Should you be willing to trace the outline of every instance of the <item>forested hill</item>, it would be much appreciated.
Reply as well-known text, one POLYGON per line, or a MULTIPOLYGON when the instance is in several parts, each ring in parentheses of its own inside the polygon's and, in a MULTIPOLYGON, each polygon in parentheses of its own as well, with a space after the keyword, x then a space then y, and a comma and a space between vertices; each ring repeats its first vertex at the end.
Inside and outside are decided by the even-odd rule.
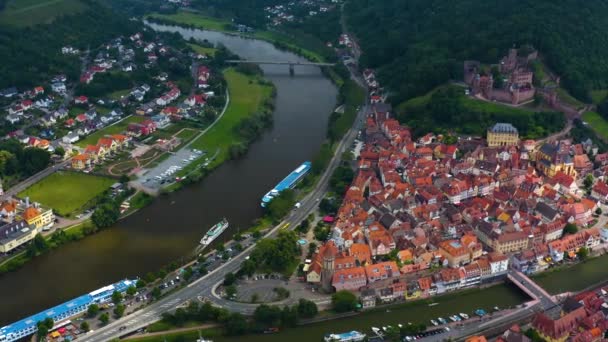
POLYGON ((590 90, 608 88, 608 36, 605 31, 608 26, 608 0, 504 0, 500 1, 466 0, 453 1, 437 0, 348 0, 346 10, 349 25, 359 39, 364 52, 361 60, 365 66, 379 69, 381 79, 394 93, 397 102, 423 94, 449 79, 462 79, 462 61, 466 59, 476 59, 489 63, 496 63, 509 47, 530 44, 539 49, 549 66, 562 77, 562 83, 576 98, 589 102, 590 90))
POLYGON ((71 81, 78 78, 81 64, 77 57, 61 55, 61 47, 68 45, 81 49, 94 48, 114 37, 130 34, 141 27, 141 23, 130 21, 125 17, 100 4, 95 0, 66 0, 52 1, 48 8, 44 5, 49 0, 9 0, 0 14, 0 71, 0 89, 15 86, 22 90, 39 84, 44 81, 48 82, 56 74, 66 74, 71 81))

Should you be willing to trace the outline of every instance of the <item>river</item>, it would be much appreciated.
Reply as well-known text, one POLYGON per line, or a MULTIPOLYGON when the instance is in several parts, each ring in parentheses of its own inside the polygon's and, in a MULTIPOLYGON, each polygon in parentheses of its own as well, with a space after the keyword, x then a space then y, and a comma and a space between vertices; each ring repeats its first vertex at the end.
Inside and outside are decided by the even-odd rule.
MULTIPOLYGON (((250 226, 253 220, 261 216, 260 199, 268 190, 305 160, 311 160, 325 139, 328 117, 336 105, 337 89, 321 72, 318 67, 297 66, 292 78, 286 65, 263 65, 263 70, 266 78, 273 82, 277 91, 274 124, 250 149, 244 158, 223 164, 199 184, 188 187, 168 196, 159 198, 149 206, 121 221, 114 227, 78 242, 67 245, 33 260, 17 271, 0 276, 0 326, 22 318, 92 290, 127 277, 135 277, 160 268, 189 254, 207 229, 225 216, 232 225, 222 238, 228 239, 237 228, 244 229, 250 226)), ((186 38, 206 39, 214 43, 220 42, 233 52, 244 58, 262 60, 291 61, 303 61, 303 59, 289 52, 279 50, 270 43, 212 32, 157 25, 151 25, 154 29, 180 32, 186 38)))

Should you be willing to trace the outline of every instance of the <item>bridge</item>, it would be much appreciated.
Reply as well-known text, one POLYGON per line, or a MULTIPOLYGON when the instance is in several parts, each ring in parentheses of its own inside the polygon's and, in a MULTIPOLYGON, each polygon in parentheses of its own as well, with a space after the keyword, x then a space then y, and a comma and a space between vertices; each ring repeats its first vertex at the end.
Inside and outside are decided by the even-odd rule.
POLYGON ((290 73, 292 76, 294 73, 295 66, 317 66, 321 67, 334 66, 335 63, 311 62, 291 61, 280 61, 258 60, 226 60, 226 63, 235 64, 256 64, 261 65, 259 64, 268 65, 288 65, 290 73))
POLYGON ((546 310, 556 306, 558 304, 555 298, 548 293, 541 287, 528 277, 524 274, 516 270, 512 269, 508 271, 508 279, 519 288, 529 296, 534 299, 539 301, 543 309, 546 310))

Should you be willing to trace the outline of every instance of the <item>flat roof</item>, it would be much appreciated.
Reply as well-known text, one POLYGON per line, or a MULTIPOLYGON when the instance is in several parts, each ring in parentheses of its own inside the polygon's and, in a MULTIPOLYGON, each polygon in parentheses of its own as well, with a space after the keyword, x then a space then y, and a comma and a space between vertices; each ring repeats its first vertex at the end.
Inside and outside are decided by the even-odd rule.
POLYGON ((99 299, 99 291, 103 289, 107 291, 111 289, 110 295, 115 290, 121 292, 125 291, 130 286, 135 284, 135 280, 123 280, 121 281, 84 295, 80 296, 69 301, 28 317, 0 328, 0 336, 8 336, 36 326, 37 322, 42 321, 49 317, 53 317, 64 314, 74 309, 83 305, 87 306, 99 299), (93 295, 94 292, 97 296, 93 295))

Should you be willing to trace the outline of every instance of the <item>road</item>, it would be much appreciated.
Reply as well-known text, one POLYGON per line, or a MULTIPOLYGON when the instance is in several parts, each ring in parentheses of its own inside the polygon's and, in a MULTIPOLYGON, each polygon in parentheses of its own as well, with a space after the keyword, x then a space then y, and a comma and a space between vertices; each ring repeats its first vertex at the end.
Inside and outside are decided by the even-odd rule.
MULTIPOLYGON (((255 243, 231 260, 201 278, 181 289, 140 310, 97 330, 90 332, 81 339, 85 341, 100 342, 115 339, 160 320, 163 313, 172 311, 177 306, 191 300, 197 300, 201 297, 206 297, 216 304, 235 312, 251 313, 255 306, 225 300, 213 296, 212 291, 213 287, 222 281, 227 273, 236 273, 239 269, 241 264, 253 251, 255 243), (121 331, 117 330, 123 326, 127 327, 121 331)), ((334 155, 325 171, 321 176, 314 190, 300 201, 302 207, 290 213, 288 217, 266 234, 265 238, 273 237, 277 235, 280 229, 285 223, 289 223, 290 229, 294 229, 316 209, 320 200, 328 187, 329 180, 334 171, 340 164, 342 154, 348 149, 355 139, 368 109, 367 104, 359 110, 353 126, 345 135, 336 148, 334 155)), ((360 83, 364 83, 353 73, 353 77, 360 83)))

